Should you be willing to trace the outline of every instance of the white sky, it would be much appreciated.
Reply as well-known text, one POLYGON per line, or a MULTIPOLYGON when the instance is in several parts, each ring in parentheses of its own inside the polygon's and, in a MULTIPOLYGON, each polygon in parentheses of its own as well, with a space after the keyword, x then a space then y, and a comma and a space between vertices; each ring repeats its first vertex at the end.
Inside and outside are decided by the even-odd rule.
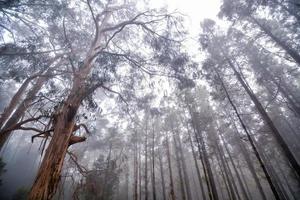
POLYGON ((171 12, 175 10, 180 12, 186 15, 188 20, 186 26, 187 24, 187 27, 190 31, 193 36, 199 34, 200 24, 201 21, 206 18, 211 18, 215 20, 217 20, 216 14, 217 15, 218 14, 220 6, 220 0, 149 0, 150 5, 156 7, 160 7, 167 6, 168 10, 171 12))
POLYGON ((217 15, 219 11, 221 3, 220 0, 148 0, 150 7, 158 8, 167 7, 168 11, 171 12, 177 11, 185 15, 185 22, 184 26, 189 32, 188 38, 185 42, 186 49, 192 57, 194 56, 195 61, 200 61, 201 57, 199 49, 199 44, 198 39, 201 28, 200 27, 200 23, 203 19, 208 18, 212 19, 218 22, 217 24, 222 24, 221 20, 217 19, 217 15))

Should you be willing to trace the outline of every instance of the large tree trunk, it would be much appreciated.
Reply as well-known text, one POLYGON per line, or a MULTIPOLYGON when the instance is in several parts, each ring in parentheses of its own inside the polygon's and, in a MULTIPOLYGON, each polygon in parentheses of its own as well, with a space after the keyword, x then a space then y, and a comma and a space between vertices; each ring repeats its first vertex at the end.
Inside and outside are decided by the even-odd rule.
POLYGON ((74 128, 75 122, 74 120, 78 109, 82 101, 86 96, 88 91, 85 85, 85 81, 91 69, 93 60, 94 58, 93 54, 87 54, 90 55, 86 59, 83 66, 80 71, 76 72, 73 82, 73 85, 69 95, 68 96, 54 118, 53 123, 54 132, 45 154, 34 183, 29 194, 28 199, 33 200, 47 200, 52 198, 56 191, 56 189, 60 180, 60 176, 63 165, 64 160, 74 128))
POLYGON ((299 181, 300 173, 300 168, 299 164, 297 160, 290 149, 288 145, 285 141, 281 135, 270 117, 262 105, 243 79, 242 78, 240 74, 235 68, 233 64, 230 59, 226 59, 229 65, 234 72, 235 75, 242 86, 250 97, 252 101, 255 105, 262 118, 264 121, 269 127, 278 143, 281 147, 287 158, 291 164, 298 176, 297 178, 299 181))

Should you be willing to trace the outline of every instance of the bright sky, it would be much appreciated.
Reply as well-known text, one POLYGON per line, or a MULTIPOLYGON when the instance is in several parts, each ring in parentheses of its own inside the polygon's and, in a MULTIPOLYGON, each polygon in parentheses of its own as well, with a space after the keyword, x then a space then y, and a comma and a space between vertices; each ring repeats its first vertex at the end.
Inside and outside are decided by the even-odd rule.
POLYGON ((217 21, 219 25, 220 20, 218 20, 217 15, 219 11, 221 3, 220 0, 149 0, 150 7, 159 8, 163 7, 167 7, 168 11, 171 12, 176 11, 186 15, 184 27, 188 30, 190 34, 185 44, 187 51, 192 55, 199 57, 199 44, 198 39, 200 31, 200 23, 203 19, 208 18, 212 19, 217 21))
POLYGON ((186 24, 188 27, 192 35, 194 36, 199 34, 200 24, 201 21, 206 18, 211 18, 215 20, 217 20, 216 14, 217 15, 218 14, 220 6, 220 0, 149 0, 150 4, 156 7, 160 7, 167 6, 170 12, 175 10, 180 12, 186 15, 188 20, 188 24, 186 24))

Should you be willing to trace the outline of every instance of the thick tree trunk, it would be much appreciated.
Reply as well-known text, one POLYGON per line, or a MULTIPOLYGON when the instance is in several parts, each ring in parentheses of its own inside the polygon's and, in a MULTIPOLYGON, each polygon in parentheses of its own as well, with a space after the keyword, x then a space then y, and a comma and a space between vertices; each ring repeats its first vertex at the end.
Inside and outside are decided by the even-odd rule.
POLYGON ((85 85, 85 81, 92 67, 94 56, 92 55, 87 57, 81 70, 76 73, 73 81, 73 85, 69 95, 68 96, 54 118, 53 126, 54 130, 53 136, 49 144, 37 174, 37 176, 29 194, 28 199, 31 200, 48 200, 52 198, 56 191, 56 189, 60 180, 60 176, 63 165, 64 160, 74 128, 75 122, 74 120, 78 109, 82 101, 86 96, 88 91, 85 85))
POLYGON ((233 70, 236 77, 242 86, 250 97, 252 101, 255 105, 262 118, 264 121, 269 127, 276 139, 278 143, 281 147, 287 158, 291 164, 298 176, 297 178, 299 181, 300 173, 300 167, 298 162, 296 158, 293 154, 290 148, 281 135, 270 117, 262 105, 257 98, 253 93, 246 83, 242 78, 240 74, 235 68, 233 64, 230 59, 227 59, 227 61, 232 70, 233 70))

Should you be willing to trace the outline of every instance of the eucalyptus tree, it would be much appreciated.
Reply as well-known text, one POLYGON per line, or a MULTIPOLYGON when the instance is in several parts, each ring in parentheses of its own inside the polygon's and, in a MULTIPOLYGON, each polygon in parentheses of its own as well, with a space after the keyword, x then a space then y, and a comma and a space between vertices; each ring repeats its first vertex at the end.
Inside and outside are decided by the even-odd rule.
MULTIPOLYGON (((241 25, 245 28, 251 26, 260 30, 260 35, 255 37, 261 37, 261 33, 262 34, 267 36, 266 40, 270 39, 272 43, 276 44, 279 48, 283 49, 288 56, 299 66, 300 64, 300 54, 298 53, 299 47, 298 39, 299 37, 299 27, 298 23, 289 23, 289 17, 284 17, 291 12, 278 12, 278 8, 275 12, 270 13, 269 11, 281 4, 281 5, 286 7, 285 4, 289 4, 290 8, 290 11, 295 11, 297 5, 292 2, 287 1, 265 1, 267 6, 263 6, 262 3, 264 1, 240 1, 224 0, 219 14, 220 17, 225 17, 230 20, 236 22, 241 22, 241 25), (275 4, 277 2, 280 4, 275 4)), ((295 16, 290 20, 295 21, 295 16)), ((297 15, 296 12, 292 12, 297 15)), ((297 16, 296 20, 298 20, 297 16)))
MULTIPOLYGON (((225 45, 217 50, 215 45, 221 41, 219 40, 223 40, 226 38, 223 36, 218 37, 212 33, 214 24, 212 21, 206 21, 205 25, 203 25, 204 31, 206 34, 201 35, 201 42, 204 48, 206 48, 215 60, 219 63, 225 61, 225 69, 229 69, 233 74, 233 75, 245 91, 249 96, 251 100, 254 104, 258 112, 262 118, 265 123, 269 127, 281 148, 286 157, 289 161, 296 173, 299 174, 300 172, 299 164, 297 160, 288 143, 286 142, 276 126, 270 116, 262 105, 258 98, 250 87, 242 73, 242 72, 238 71, 239 69, 239 61, 230 52, 225 52, 225 45)), ((224 65, 219 64, 220 67, 224 67, 224 65)))
MULTIPOLYGON (((83 20, 80 24, 76 18, 66 17, 62 27, 67 41, 70 41, 70 47, 74 54, 70 59, 72 68, 71 77, 72 82, 66 97, 58 107, 53 115, 52 122, 53 136, 48 146, 36 178, 29 195, 29 199, 48 199, 52 197, 56 190, 67 149, 72 144, 84 141, 86 137, 72 136, 74 132, 81 126, 76 124, 76 114, 83 100, 98 88, 117 94, 122 99, 120 92, 113 89, 112 85, 124 81, 125 85, 127 80, 127 76, 137 75, 137 71, 151 74, 153 69, 145 69, 151 61, 155 50, 161 50, 163 47, 175 42, 172 38, 175 34, 170 30, 176 19, 168 14, 156 13, 152 11, 141 12, 136 9, 134 3, 127 2, 123 3, 115 2, 88 2, 77 2, 86 8, 85 17, 89 15, 91 24, 83 20), (82 34, 80 39, 78 29, 76 26, 70 27, 70 23, 76 23, 80 25, 81 32, 86 28, 87 32, 82 34), (164 31, 160 31, 162 27, 166 27, 164 31), (84 40, 82 36, 86 36, 84 40), (82 42, 85 40, 90 42, 82 42)), ((70 6, 74 15, 80 17, 76 12, 78 8, 70 6)))

